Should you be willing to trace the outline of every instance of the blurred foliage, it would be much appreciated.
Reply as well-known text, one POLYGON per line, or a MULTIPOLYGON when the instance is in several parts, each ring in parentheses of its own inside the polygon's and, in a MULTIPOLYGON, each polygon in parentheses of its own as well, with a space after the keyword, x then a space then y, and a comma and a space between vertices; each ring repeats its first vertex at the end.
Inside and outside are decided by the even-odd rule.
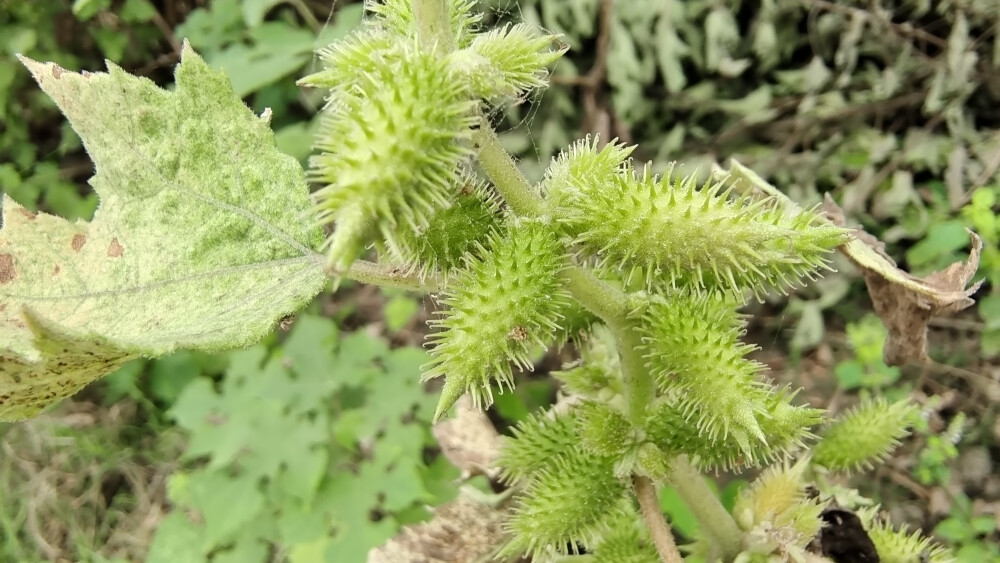
POLYGON ((45 561, 113 562, 118 563, 142 561, 157 522, 165 508, 162 486, 183 446, 182 438, 177 430, 147 418, 150 414, 133 402, 121 402, 110 407, 86 401, 65 402, 55 411, 26 423, 0 425, 0 561, 7 563, 35 563, 45 561))
POLYGON ((361 332, 341 334, 330 319, 305 315, 298 320, 282 347, 271 351, 261 346, 232 354, 226 376, 218 386, 206 377, 198 378, 189 383, 168 413, 190 436, 183 458, 187 468, 172 475, 166 488, 175 508, 159 526, 147 561, 237 561, 244 563, 269 560, 274 549, 289 561, 363 561, 368 550, 395 534, 399 526, 429 516, 424 506, 441 504, 458 493, 453 483, 459 472, 442 457, 425 464, 423 450, 435 444, 428 429, 436 398, 421 388, 418 367, 429 359, 422 349, 406 347, 389 350, 385 342, 361 332))
MULTIPOLYGON (((900 368, 887 366, 883 360, 883 349, 887 331, 877 316, 869 314, 859 321, 848 325, 846 330, 848 342, 854 353, 854 358, 839 363, 835 369, 839 387, 848 391, 861 388, 881 392, 890 400, 899 400, 898 394, 887 393, 885 389, 898 381, 901 375, 900 368)), ((904 394, 909 390, 903 390, 904 394)))

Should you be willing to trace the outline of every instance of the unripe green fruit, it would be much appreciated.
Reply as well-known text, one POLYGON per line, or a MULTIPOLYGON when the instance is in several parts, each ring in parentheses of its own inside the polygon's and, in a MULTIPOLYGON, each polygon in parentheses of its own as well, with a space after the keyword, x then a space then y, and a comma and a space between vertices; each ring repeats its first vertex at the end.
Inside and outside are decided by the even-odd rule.
POLYGON ((427 338, 434 344, 424 378, 446 377, 435 419, 439 418, 462 394, 469 392, 476 407, 488 407, 493 401, 492 382, 513 389, 512 362, 524 371, 532 369, 530 354, 533 344, 545 348, 552 344, 559 329, 560 313, 570 300, 560 272, 567 266, 560 246, 548 225, 532 220, 518 220, 505 233, 492 235, 488 250, 482 249, 479 257, 467 254, 466 263, 449 285, 444 300, 444 318, 430 322, 441 331, 427 338))
POLYGON ((429 223, 425 228, 410 230, 402 227, 385 250, 393 259, 403 263, 406 270, 417 272, 422 278, 432 273, 438 273, 446 280, 451 272, 461 267, 465 254, 478 254, 480 249, 487 249, 491 233, 502 231, 500 204, 496 196, 485 182, 477 182, 474 177, 467 177, 453 189, 451 206, 436 209, 429 218, 429 223))
POLYGON ((677 292, 662 300, 654 301, 643 314, 640 331, 644 345, 643 353, 649 368, 663 394, 691 421, 712 440, 724 440, 731 436, 749 453, 751 441, 766 442, 759 420, 765 418, 770 387, 756 378, 764 366, 744 356, 755 348, 738 340, 743 323, 726 300, 704 295, 677 292))
POLYGON ((603 160, 613 163, 621 158, 602 158, 603 153, 578 143, 570 153, 556 161, 546 183, 558 220, 573 243, 581 245, 587 255, 597 258, 604 267, 623 269, 627 283, 638 274, 648 288, 659 286, 718 290, 738 296, 751 289, 759 298, 768 288, 783 290, 797 285, 803 277, 813 277, 819 268, 829 268, 827 254, 846 240, 845 230, 829 225, 814 212, 785 210, 775 198, 754 202, 747 198, 730 199, 732 186, 723 181, 697 188, 693 176, 674 178, 672 167, 664 178, 653 176, 647 166, 639 175, 628 169, 607 168, 589 175, 560 173, 560 169, 586 169, 603 160))
POLYGON ((532 475, 506 527, 514 539, 503 549, 502 554, 512 555, 526 553, 533 556, 549 552, 566 554, 574 550, 577 542, 587 545, 595 544, 606 533, 611 524, 629 512, 622 501, 626 491, 625 483, 613 476, 613 459, 587 454, 578 448, 568 455, 560 457, 553 465, 532 475))
POLYGON ((632 513, 625 517, 620 519, 613 523, 610 529, 596 546, 587 545, 588 553, 592 554, 594 563, 660 563, 660 559, 651 541, 647 527, 636 514, 632 513))
POLYGON ((919 410, 904 400, 889 405, 883 398, 870 401, 865 401, 842 416, 827 428, 823 434, 822 439, 813 449, 813 463, 835 471, 849 472, 861 469, 871 469, 876 462, 884 460, 899 443, 899 439, 909 434, 908 428, 919 410))
MULTIPOLYGON (((450 206, 451 189, 460 181, 460 164, 471 152, 465 142, 471 134, 476 104, 462 85, 453 79, 444 62, 410 44, 397 43, 381 63, 373 68, 353 69, 357 74, 349 88, 333 93, 316 142, 319 153, 311 159, 310 179, 324 186, 315 193, 317 219, 323 223, 343 221, 345 212, 360 212, 371 220, 382 237, 392 245, 400 227, 412 231, 426 228, 436 210, 450 206)), ((356 239, 357 231, 335 232, 328 244, 331 265, 347 270, 358 255, 348 252, 358 245, 340 242, 343 238, 356 239)))
MULTIPOLYGON (((413 11, 412 0, 383 0, 379 2, 369 0, 365 2, 367 11, 379 16, 369 20, 369 24, 389 32, 398 37, 413 37, 417 36, 416 23, 413 11)), ((476 0, 450 0, 449 5, 451 36, 455 38, 456 45, 460 48, 466 47, 473 38, 476 26, 482 20, 482 15, 476 11, 476 0)))
POLYGON ((635 446, 636 438, 634 429, 625 417, 619 412, 607 404, 592 402, 586 402, 576 407, 577 415, 577 427, 581 443, 586 450, 596 455, 620 457, 627 451, 635 446))
POLYGON ((952 563, 956 561, 954 555, 947 549, 922 536, 918 529, 909 534, 905 525, 898 530, 893 530, 890 524, 881 521, 877 521, 866 527, 869 535, 882 561, 891 562, 905 562, 952 563))
POLYGON ((469 47, 451 54, 452 67, 466 77, 477 96, 489 100, 504 98, 512 99, 525 94, 530 90, 543 87, 547 84, 547 67, 560 58, 567 48, 549 50, 557 36, 535 34, 525 23, 496 29, 475 36, 469 47))
POLYGON ((580 440, 576 428, 575 416, 571 413, 554 416, 542 416, 530 415, 512 429, 512 437, 505 437, 500 457, 496 465, 501 468, 500 479, 508 484, 512 484, 519 480, 527 478, 554 463, 559 456, 574 449, 580 440))

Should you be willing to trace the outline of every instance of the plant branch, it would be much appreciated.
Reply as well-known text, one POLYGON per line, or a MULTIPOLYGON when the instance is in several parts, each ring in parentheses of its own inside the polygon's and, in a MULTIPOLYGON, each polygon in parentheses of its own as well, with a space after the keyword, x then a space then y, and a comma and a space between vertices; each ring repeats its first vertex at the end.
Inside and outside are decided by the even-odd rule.
POLYGON ((500 194, 515 213, 522 216, 537 217, 544 213, 544 203, 541 197, 529 184, 510 155, 506 152, 493 129, 484 117, 473 139, 473 145, 478 151, 478 160, 483 170, 492 180, 500 194))
POLYGON ((418 38, 423 47, 436 51, 439 56, 447 55, 455 49, 455 43, 451 32, 450 11, 450 2, 443 0, 413 0, 412 4, 417 30, 418 38))
POLYGON ((705 532, 713 540, 712 544, 717 551, 713 556, 721 557, 723 561, 731 561, 741 552, 742 534, 735 521, 722 504, 715 493, 709 488, 700 472, 690 462, 686 456, 679 456, 673 460, 667 479, 672 488, 676 491, 685 504, 692 512, 705 532))
POLYGON ((653 482, 647 477, 633 475, 633 482, 643 518, 646 522, 651 534, 652 540, 663 563, 682 563, 683 559, 679 552, 670 528, 663 515, 653 482))
POLYGON ((348 271, 342 274, 345 278, 368 284, 405 289, 413 291, 431 293, 439 291, 443 285, 438 274, 432 274, 422 278, 418 275, 397 265, 385 265, 362 260, 355 260, 348 271))

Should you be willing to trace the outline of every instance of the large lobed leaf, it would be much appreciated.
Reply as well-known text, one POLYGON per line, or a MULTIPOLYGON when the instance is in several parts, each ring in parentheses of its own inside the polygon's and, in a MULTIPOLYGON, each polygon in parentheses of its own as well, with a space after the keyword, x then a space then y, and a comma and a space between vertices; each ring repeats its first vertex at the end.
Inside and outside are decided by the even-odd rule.
POLYGON ((158 356, 179 348, 218 350, 249 345, 267 333, 277 320, 301 307, 324 287, 321 257, 313 249, 321 242, 322 232, 302 221, 311 204, 303 172, 296 160, 278 151, 266 120, 256 116, 235 96, 225 74, 211 70, 186 44, 176 74, 176 91, 166 91, 109 63, 109 73, 73 73, 51 63, 21 59, 45 92, 53 98, 82 139, 97 169, 90 182, 102 200, 92 222, 71 223, 58 217, 32 213, 3 196, 3 228, 0 232, 0 421, 30 417, 136 356, 158 356))

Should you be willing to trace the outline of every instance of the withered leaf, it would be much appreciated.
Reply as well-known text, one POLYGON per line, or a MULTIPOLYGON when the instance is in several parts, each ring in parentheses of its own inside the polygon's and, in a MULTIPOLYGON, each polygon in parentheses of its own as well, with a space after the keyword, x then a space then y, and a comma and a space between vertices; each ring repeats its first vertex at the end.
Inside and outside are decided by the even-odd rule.
POLYGON ((431 430, 442 449, 442 453, 450 462, 461 470, 463 479, 478 474, 482 474, 492 479, 496 474, 495 462, 499 456, 501 441, 496 429, 483 412, 473 406, 467 395, 458 400, 455 417, 438 422, 431 430))
MULTIPOLYGON (((854 239, 839 248, 860 270, 864 278, 876 312, 888 330, 888 336, 883 352, 884 362, 890 366, 927 362, 927 326, 931 317, 956 312, 975 304, 971 296, 981 287, 982 281, 967 287, 978 268, 982 246, 981 238, 969 230, 972 246, 969 257, 964 263, 955 263, 943 270, 919 278, 900 269, 884 250, 884 243, 860 229, 853 229, 854 239)), ((827 193, 824 204, 824 212, 834 224, 846 227, 844 213, 827 193)))
POLYGON ((404 527, 398 535, 382 546, 369 552, 367 563, 468 563, 491 561, 494 553, 508 539, 503 532, 502 523, 507 516, 509 503, 496 506, 476 498, 476 491, 463 488, 459 496, 454 500, 438 507, 431 521, 404 527))

